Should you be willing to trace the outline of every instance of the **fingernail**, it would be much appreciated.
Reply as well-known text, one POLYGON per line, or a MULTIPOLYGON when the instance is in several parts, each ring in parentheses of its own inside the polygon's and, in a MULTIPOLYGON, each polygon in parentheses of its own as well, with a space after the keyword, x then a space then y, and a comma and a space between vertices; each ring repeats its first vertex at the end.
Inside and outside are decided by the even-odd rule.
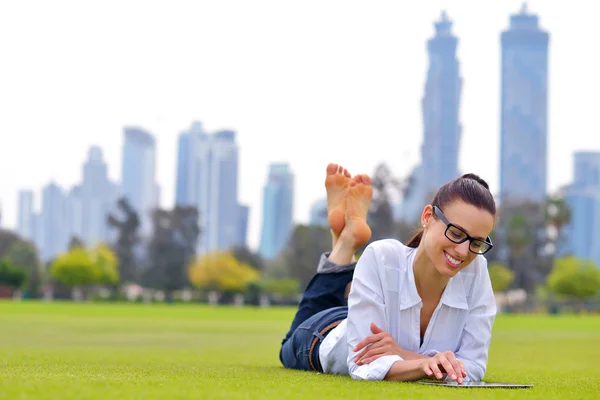
POLYGON ((458 379, 457 378, 456 375, 453 374, 451 378, 454 380, 458 379))

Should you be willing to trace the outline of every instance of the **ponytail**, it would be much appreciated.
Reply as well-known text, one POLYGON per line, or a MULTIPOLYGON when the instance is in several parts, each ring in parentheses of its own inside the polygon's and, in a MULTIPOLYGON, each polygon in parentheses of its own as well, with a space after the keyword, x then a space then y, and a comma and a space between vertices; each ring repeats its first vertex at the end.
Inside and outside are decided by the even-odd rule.
POLYGON ((410 239, 406 245, 408 247, 413 248, 417 248, 419 245, 421 241, 423 234, 423 229, 419 229, 417 233, 410 239))

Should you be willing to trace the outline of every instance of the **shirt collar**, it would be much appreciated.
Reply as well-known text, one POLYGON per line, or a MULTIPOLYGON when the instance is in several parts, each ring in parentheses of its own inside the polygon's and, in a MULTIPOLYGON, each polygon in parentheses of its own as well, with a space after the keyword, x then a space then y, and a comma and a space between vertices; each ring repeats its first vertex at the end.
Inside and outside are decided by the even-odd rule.
MULTIPOLYGON (((464 309, 468 309, 468 305, 461 273, 459 273, 450 279, 439 302, 453 308, 464 309)), ((413 249, 407 253, 407 260, 406 277, 408 284, 406 288, 404 289, 405 295, 401 296, 400 305, 400 311, 414 306, 418 304, 422 301, 417 291, 414 276, 413 264, 416 251, 416 249, 413 249)))

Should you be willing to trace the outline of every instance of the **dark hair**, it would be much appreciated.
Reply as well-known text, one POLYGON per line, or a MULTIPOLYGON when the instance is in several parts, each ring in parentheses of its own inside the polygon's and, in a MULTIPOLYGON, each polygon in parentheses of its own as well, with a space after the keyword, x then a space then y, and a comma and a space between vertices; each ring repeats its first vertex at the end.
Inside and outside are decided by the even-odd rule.
MULTIPOLYGON (((468 173, 447 183, 438 189, 438 190, 429 204, 436 206, 442 210, 447 206, 457 200, 461 200, 480 209, 488 211, 495 217, 496 215, 496 208, 495 201, 487 183, 476 174, 468 173)), ((423 230, 421 227, 406 245, 409 247, 415 248, 419 246, 423 234, 423 230)))

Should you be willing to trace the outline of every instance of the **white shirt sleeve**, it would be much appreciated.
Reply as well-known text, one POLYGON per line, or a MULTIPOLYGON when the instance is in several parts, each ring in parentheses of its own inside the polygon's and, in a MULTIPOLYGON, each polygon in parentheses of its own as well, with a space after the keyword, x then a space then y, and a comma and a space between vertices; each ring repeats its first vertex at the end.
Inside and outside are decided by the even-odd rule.
POLYGON ((463 361, 467 375, 467 380, 477 381, 482 380, 485 374, 488 360, 488 353, 491 341, 492 328, 497 310, 494 296, 489 275, 487 269, 487 260, 482 257, 483 263, 477 277, 473 283, 473 289, 469 301, 473 305, 470 310, 461 338, 458 349, 455 353, 456 358, 463 361))
POLYGON ((377 253, 371 244, 364 251, 357 264, 354 272, 350 295, 348 301, 347 333, 348 355, 347 363, 350 375, 353 379, 364 380, 383 380, 394 363, 402 359, 398 356, 384 356, 366 365, 358 365, 353 361, 359 352, 353 352, 354 347, 361 341, 372 334, 370 326, 373 322, 384 331, 388 330, 383 299, 383 289, 380 276, 380 270, 377 253))

